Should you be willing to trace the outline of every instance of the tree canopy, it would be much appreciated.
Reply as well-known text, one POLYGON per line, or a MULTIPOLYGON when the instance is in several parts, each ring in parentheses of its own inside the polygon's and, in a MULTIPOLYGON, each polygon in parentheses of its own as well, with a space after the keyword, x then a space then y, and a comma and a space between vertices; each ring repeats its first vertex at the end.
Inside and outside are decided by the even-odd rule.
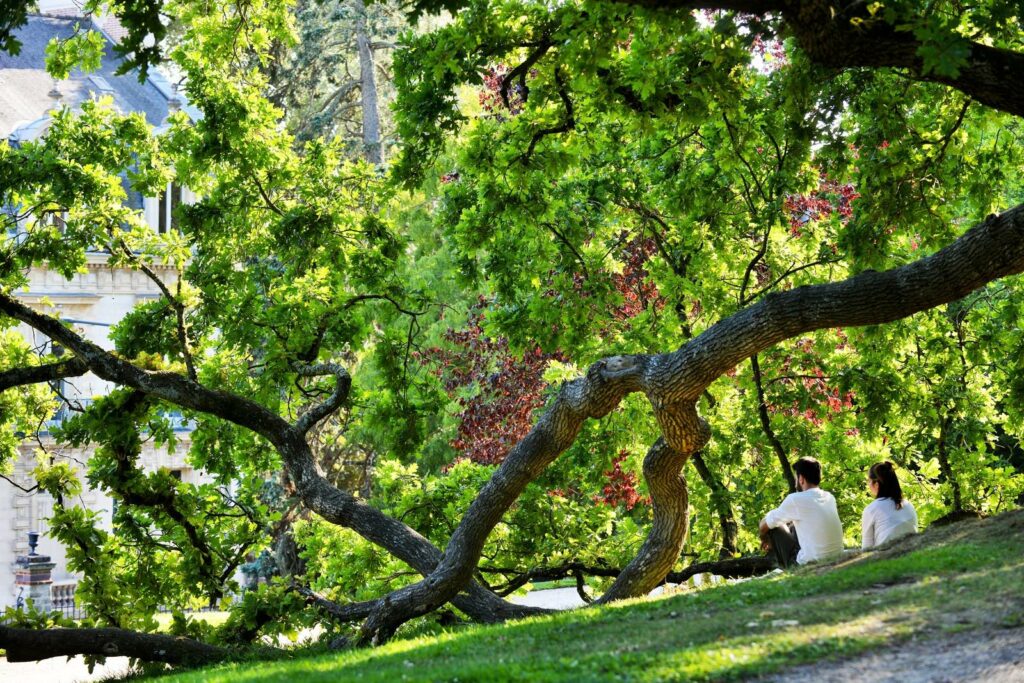
MULTIPOLYGON (((473 621, 499 621, 536 612, 502 599, 533 579, 572 577, 597 604, 645 594, 693 560, 731 559, 756 547, 756 522, 793 484, 789 463, 801 454, 820 458, 845 520, 859 519, 864 468, 877 460, 893 459, 926 520, 968 510, 985 513, 1017 504, 1024 491, 1020 272, 1024 269, 1022 30, 1016 3, 994 0, 975 4, 809 0, 543 3, 513 0, 425 1, 407 9, 415 16, 449 10, 447 18, 406 30, 393 56, 395 153, 386 167, 365 109, 355 146, 342 123, 325 125, 315 117, 348 98, 347 80, 324 71, 361 60, 336 45, 370 48, 366 9, 334 36, 315 32, 296 44, 296 13, 288 2, 113 3, 126 29, 126 69, 172 63, 201 119, 176 114, 160 134, 103 99, 57 113, 43 140, 0 148, 0 194, 20 219, 0 247, 0 463, 16 458, 17 434, 31 433, 54 404, 46 383, 90 372, 118 387, 58 429, 59 442, 96 447, 85 472, 45 458, 35 473, 57 503, 49 532, 67 546, 91 626, 55 642, 43 631, 53 618, 33 613, 0 632, 8 657, 108 652, 105 641, 142 660, 191 663, 222 659, 260 635, 318 621, 362 644, 377 643, 448 604, 473 621), (112 329, 113 352, 95 345, 58 317, 17 300, 30 267, 74 274, 91 250, 157 279, 152 263, 171 264, 178 275, 159 300, 141 304, 112 329), (196 421, 188 457, 211 481, 193 486, 137 465, 142 440, 174 445, 173 409, 196 421), (179 232, 155 235, 125 202, 124 185, 153 196, 171 181, 191 188, 200 199, 177 210, 179 232), (244 561, 276 545, 287 529, 302 562, 276 562, 277 579, 240 594, 233 575, 244 561), (113 534, 72 498, 85 482, 119 501, 113 534), (187 617, 187 608, 209 600, 231 602, 232 618, 217 631, 187 617), (175 611, 174 634, 190 636, 186 647, 151 633, 160 607, 175 611), (26 324, 61 346, 32 352, 10 328, 26 324), (62 231, 46 217, 66 212, 62 231)), ((57 76, 90 56, 86 33, 49 50, 57 76)), ((0 24, 0 46, 11 50, 24 7, 18 2, 0 24)))

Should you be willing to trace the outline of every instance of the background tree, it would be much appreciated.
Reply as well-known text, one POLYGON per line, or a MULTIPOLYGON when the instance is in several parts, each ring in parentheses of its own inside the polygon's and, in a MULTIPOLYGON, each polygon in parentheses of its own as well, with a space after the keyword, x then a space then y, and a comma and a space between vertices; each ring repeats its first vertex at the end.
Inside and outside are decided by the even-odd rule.
POLYGON ((381 164, 393 128, 389 108, 393 95, 390 52, 395 49, 398 34, 407 27, 405 16, 396 4, 387 2, 366 4, 360 0, 348 0, 341 2, 304 2, 294 9, 297 38, 296 44, 281 43, 271 65, 271 100, 286 110, 292 129, 300 141, 320 137, 339 137, 348 141, 354 154, 365 157, 370 163, 381 164))

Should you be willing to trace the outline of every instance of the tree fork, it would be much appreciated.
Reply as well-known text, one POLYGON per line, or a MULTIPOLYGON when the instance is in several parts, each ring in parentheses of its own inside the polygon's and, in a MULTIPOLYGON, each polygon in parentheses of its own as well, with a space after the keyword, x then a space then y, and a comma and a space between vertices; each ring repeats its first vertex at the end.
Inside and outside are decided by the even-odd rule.
POLYGON ((485 543, 491 531, 529 483, 575 441, 585 419, 603 417, 616 407, 625 395, 641 389, 648 358, 644 356, 616 356, 591 364, 585 377, 564 383, 553 403, 524 438, 515 445, 470 506, 453 534, 436 570, 422 581, 396 591, 386 597, 365 622, 359 638, 359 644, 374 645, 386 642, 399 626, 410 619, 430 612, 446 602, 472 578, 485 543))

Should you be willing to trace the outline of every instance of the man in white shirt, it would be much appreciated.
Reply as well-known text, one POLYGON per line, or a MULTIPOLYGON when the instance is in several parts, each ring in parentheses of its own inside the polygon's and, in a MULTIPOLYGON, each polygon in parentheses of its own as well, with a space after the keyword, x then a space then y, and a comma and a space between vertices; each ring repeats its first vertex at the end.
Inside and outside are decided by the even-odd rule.
POLYGON ((820 488, 821 465, 815 458, 803 457, 792 465, 799 491, 788 495, 779 507, 770 511, 759 524, 763 550, 774 552, 780 567, 787 567, 794 562, 802 565, 810 562, 833 559, 841 555, 843 548, 843 531, 835 500, 832 494, 820 488))

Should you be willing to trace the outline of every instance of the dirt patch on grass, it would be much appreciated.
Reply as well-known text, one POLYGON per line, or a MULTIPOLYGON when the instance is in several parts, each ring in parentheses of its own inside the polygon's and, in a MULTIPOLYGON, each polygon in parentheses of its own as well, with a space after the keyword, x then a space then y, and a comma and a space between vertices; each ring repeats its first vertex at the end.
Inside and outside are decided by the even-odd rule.
MULTIPOLYGON (((923 621, 914 635, 891 645, 842 660, 800 665, 774 675, 756 679, 759 683, 868 682, 884 681, 904 683, 947 683, 971 681, 1001 683, 1024 683, 1024 601, 1016 575, 1014 581, 979 604, 956 604, 960 591, 970 590, 966 584, 949 593, 941 610, 930 609, 917 615, 923 621)), ((810 573, 819 574, 863 562, 895 558, 926 547, 961 542, 1024 536, 1024 510, 1017 510, 987 519, 969 519, 954 524, 932 527, 913 537, 902 539, 874 551, 846 557, 828 566, 815 567, 810 573)), ((858 592, 868 595, 902 589, 917 583, 918 577, 908 575, 862 588, 858 592)), ((939 594, 950 588, 936 586, 934 590, 939 594)))
POLYGON ((759 683, 874 683, 878 682, 907 683, 958 683, 962 682, 995 683, 1024 683, 1024 628, 1006 629, 980 629, 937 637, 921 636, 895 646, 878 650, 846 660, 801 666, 776 675, 758 679, 759 683))

